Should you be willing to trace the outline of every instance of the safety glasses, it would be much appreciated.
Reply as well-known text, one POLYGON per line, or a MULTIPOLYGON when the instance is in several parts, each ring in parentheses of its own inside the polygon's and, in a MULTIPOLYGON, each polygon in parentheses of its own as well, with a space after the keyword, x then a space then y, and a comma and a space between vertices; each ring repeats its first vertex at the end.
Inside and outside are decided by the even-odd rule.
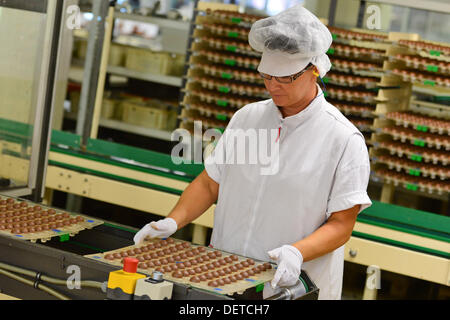
POLYGON ((313 66, 310 62, 303 70, 295 74, 288 76, 278 77, 265 74, 260 72, 259 74, 263 79, 270 80, 273 78, 280 83, 287 84, 291 83, 301 76, 303 73, 310 69, 313 66))

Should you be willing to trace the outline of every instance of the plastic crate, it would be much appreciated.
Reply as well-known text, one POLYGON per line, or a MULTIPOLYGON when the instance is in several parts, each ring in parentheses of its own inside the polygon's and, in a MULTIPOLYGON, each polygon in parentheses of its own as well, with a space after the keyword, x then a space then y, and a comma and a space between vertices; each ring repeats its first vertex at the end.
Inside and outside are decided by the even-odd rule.
POLYGON ((170 58, 170 54, 163 52, 154 52, 147 49, 133 48, 128 48, 127 51, 125 65, 126 68, 140 72, 143 72, 155 74, 161 74, 165 75, 169 74, 171 69, 170 58))
POLYGON ((152 104, 150 101, 145 104, 140 104, 133 102, 126 101, 122 102, 123 114, 122 119, 124 122, 132 124, 149 128, 160 129, 166 129, 169 115, 167 110, 160 109, 157 105, 152 104))

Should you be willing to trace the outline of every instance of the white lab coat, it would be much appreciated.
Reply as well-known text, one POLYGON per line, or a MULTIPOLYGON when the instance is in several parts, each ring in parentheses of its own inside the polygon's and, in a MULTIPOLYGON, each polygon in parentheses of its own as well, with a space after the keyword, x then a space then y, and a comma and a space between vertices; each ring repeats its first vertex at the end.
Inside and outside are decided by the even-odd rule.
MULTIPOLYGON (((214 218, 214 225, 211 241, 211 245, 222 250, 261 260, 269 261, 268 251, 286 244, 292 244, 308 236, 325 223, 332 213, 350 208, 361 203, 361 210, 370 206, 371 202, 366 192, 370 171, 370 165, 367 148, 362 134, 339 110, 326 101, 319 86, 317 96, 305 109, 295 115, 284 118, 271 99, 247 105, 235 113, 211 156, 205 160, 205 168, 209 176, 219 184, 219 192, 214 218), (220 157, 239 152, 231 139, 225 139, 230 129, 245 129, 251 128, 280 130, 278 150, 274 149, 279 166, 278 171, 271 175, 261 175, 261 164, 220 164, 220 157)), ((319 299, 340 299, 342 290, 344 255, 344 246, 312 261, 304 262, 302 267, 320 289, 319 299)))

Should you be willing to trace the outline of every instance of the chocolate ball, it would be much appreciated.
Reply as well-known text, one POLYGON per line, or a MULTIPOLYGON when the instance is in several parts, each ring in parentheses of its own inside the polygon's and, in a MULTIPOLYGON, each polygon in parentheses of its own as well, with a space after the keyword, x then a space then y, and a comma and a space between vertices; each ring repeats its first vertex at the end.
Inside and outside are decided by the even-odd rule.
POLYGON ((153 261, 148 261, 147 264, 149 268, 151 268, 155 267, 155 265, 153 261))
POLYGON ((211 273, 206 273, 205 275, 208 280, 210 280, 214 278, 214 275, 211 273))
POLYGON ((202 271, 203 270, 199 267, 195 267, 194 270, 196 273, 201 273, 202 271))
POLYGON ((167 257, 167 259, 169 262, 170 263, 174 263, 175 261, 176 260, 172 257, 167 257))
POLYGON ((200 253, 199 250, 194 248, 195 249, 191 249, 190 252, 194 255, 198 255, 200 253))
POLYGON ((225 283, 223 279, 219 279, 217 280, 218 286, 222 286, 226 284, 225 283))
POLYGON ((208 251, 207 256, 211 258, 215 258, 215 252, 209 252, 208 251))
POLYGON ((209 270, 209 268, 205 265, 203 265, 200 267, 203 272, 205 272, 209 270))
POLYGON ((169 266, 163 266, 163 268, 164 272, 168 273, 172 271, 172 268, 169 266))
POLYGON ((190 282, 199 283, 201 281, 199 277, 198 276, 194 276, 189 279, 190 282))
POLYGON ((237 281, 237 279, 235 275, 231 275, 228 277, 229 279, 232 283, 237 281))
POLYGON ((153 244, 148 244, 146 247, 148 251, 155 249, 155 248, 153 244))
POLYGON ((161 263, 162 264, 168 264, 169 262, 167 258, 163 258, 159 260, 161 263))
POLYGON ((178 278, 182 278, 183 276, 183 274, 179 271, 174 271, 172 274, 173 277, 178 278))
POLYGON ((185 247, 182 246, 184 245, 180 243, 175 246, 175 247, 177 250, 181 250, 185 247))
MULTIPOLYGON (((57 211, 53 209, 49 209, 47 212, 50 214, 55 214, 56 212, 57 211)), ((77 218, 79 217, 83 218, 81 216, 77 216, 77 218)))
POLYGON ((41 232, 42 231, 42 227, 38 225, 38 226, 35 227, 35 231, 37 232, 41 232))
POLYGON ((186 252, 186 256, 189 257, 193 257, 194 255, 191 251, 187 251, 189 252, 186 252))
POLYGON ((167 248, 163 250, 164 254, 167 255, 171 254, 171 250, 167 248))
POLYGON ((217 257, 221 257, 222 255, 223 254, 219 251, 215 251, 215 256, 217 257))
POLYGON ((217 268, 221 266, 222 265, 218 262, 220 261, 215 261, 212 263, 215 268, 217 268))
POLYGON ((205 252, 206 250, 206 248, 201 246, 202 247, 198 247, 197 250, 201 253, 205 252))
POLYGON ((118 259, 122 257, 121 256, 120 253, 116 252, 117 253, 113 253, 113 255, 114 259, 118 259))
POLYGON ((267 262, 263 264, 266 270, 268 270, 272 269, 272 267, 270 263, 267 262))
POLYGON ((141 254, 142 252, 143 251, 139 248, 136 248, 132 251, 136 254, 141 254))
POLYGON ((163 246, 163 247, 168 245, 168 242, 166 240, 163 240, 159 241, 160 245, 163 246))
POLYGON ((190 274, 187 270, 183 270, 182 273, 184 277, 186 277, 190 276, 190 274))
POLYGON ((174 239, 170 238, 166 239, 166 240, 169 244, 173 244, 174 243, 174 239))
POLYGON ((180 269, 184 269, 185 267, 184 263, 180 263, 182 262, 176 264, 179 270, 180 269))
POLYGON ((148 264, 145 262, 140 262, 138 265, 138 267, 142 269, 146 269, 148 268, 148 264))
POLYGON ((201 281, 206 281, 207 279, 206 275, 203 274, 199 275, 200 282, 201 281))
POLYGON ((184 248, 190 248, 191 247, 190 243, 186 242, 184 242, 183 245, 184 248))
POLYGON ((252 276, 256 273, 251 269, 249 270, 247 270, 247 272, 249 276, 252 276))
POLYGON ((160 256, 156 253, 154 252, 152 253, 151 254, 151 258, 154 259, 158 258, 160 256))
MULTIPOLYGON (((127 252, 123 251, 120 252, 121 257, 128 257, 128 256, 127 252)), ((139 261, 141 261, 140 259, 139 261)))
POLYGON ((233 272, 235 272, 239 269, 234 265, 232 265, 231 267, 230 265, 230 270, 233 272))
POLYGON ((249 265, 250 264, 246 261, 242 261, 244 262, 241 262, 241 265, 244 267, 248 267, 249 265))
POLYGON ((158 260, 154 260, 153 263, 155 267, 157 267, 161 266, 161 262, 158 260))
POLYGON ((232 261, 237 261, 238 259, 239 258, 235 255, 231 255, 230 257, 232 261))
POLYGON ((243 271, 242 273, 241 271, 241 275, 245 278, 249 277, 249 273, 247 271, 243 271))
POLYGON ((196 272, 192 269, 188 269, 187 272, 190 273, 188 274, 192 276, 196 274, 196 272))
POLYGON ((220 276, 219 272, 217 271, 213 271, 211 272, 212 276, 216 278, 220 276))
POLYGON ((185 267, 189 268, 190 267, 192 266, 191 262, 187 261, 185 262, 184 263, 185 267))
POLYGON ((255 261, 254 260, 249 258, 249 259, 246 260, 246 262, 250 265, 254 265, 255 263, 255 261))
POLYGON ((178 251, 178 249, 174 246, 172 246, 168 248, 171 253, 174 253, 178 251))
POLYGON ((235 274, 237 275, 234 275, 237 280, 237 281, 242 280, 243 280, 244 277, 240 274, 235 274))
POLYGON ((113 260, 114 258, 115 257, 111 254, 107 254, 103 257, 108 260, 113 260))
POLYGON ((213 281, 208 282, 208 286, 215 287, 219 286, 218 285, 217 281, 213 280, 213 281))
POLYGON ((158 242, 154 242, 156 243, 153 243, 154 248, 159 249, 157 248, 161 248, 161 246, 158 242))
POLYGON ((231 280, 227 277, 226 277, 222 279, 225 284, 230 284, 231 282, 231 280))

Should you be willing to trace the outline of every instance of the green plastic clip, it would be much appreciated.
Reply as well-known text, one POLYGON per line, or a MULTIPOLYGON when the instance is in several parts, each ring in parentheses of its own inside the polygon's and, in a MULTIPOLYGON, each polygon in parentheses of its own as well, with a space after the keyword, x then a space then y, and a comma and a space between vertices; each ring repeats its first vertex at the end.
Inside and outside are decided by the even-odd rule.
POLYGON ((418 187, 417 185, 411 184, 407 184, 406 187, 409 191, 410 190, 417 191, 418 187))
POLYGON ((220 120, 225 121, 228 119, 227 115, 221 114, 216 114, 216 119, 220 120))
POLYGON ((264 287, 264 283, 260 283, 262 284, 257 285, 255 288, 256 293, 263 291, 264 287))
POLYGON ((227 45, 226 48, 227 51, 235 52, 237 51, 237 47, 233 45, 227 45))
POLYGON ((420 139, 415 139, 413 143, 413 144, 417 146, 424 147, 425 145, 425 141, 424 141, 420 139))
POLYGON ((422 162, 422 158, 423 159, 421 155, 416 154, 412 154, 410 157, 411 160, 418 162, 422 162))
POLYGON ((334 54, 335 53, 335 49, 333 48, 329 48, 327 52, 325 53, 330 54, 334 54))
POLYGON ((225 63, 226 65, 235 66, 236 64, 236 60, 232 59, 225 59, 225 63))
POLYGON ((218 132, 223 133, 224 131, 224 129, 220 128, 215 128, 213 129, 220 131, 218 132))
POLYGON ((228 105, 228 101, 224 100, 217 100, 216 103, 217 105, 225 107, 228 105))
POLYGON ((409 170, 409 174, 415 176, 420 176, 420 172, 421 174, 420 170, 410 169, 409 170))
POLYGON ((416 128, 416 130, 424 132, 427 132, 428 131, 428 127, 427 126, 417 125, 416 128))
POLYGON ((323 77, 322 79, 324 83, 329 83, 329 78, 327 77, 323 77))
POLYGON ((65 242, 69 240, 70 239, 70 235, 68 234, 64 234, 59 236, 59 241, 61 242, 65 242))
POLYGON ((438 72, 438 66, 432 65, 427 65, 426 68, 427 71, 434 72, 438 72))
POLYGON ((221 92, 226 93, 228 93, 232 90, 228 87, 224 86, 219 86, 218 90, 221 92))
POLYGON ((242 18, 236 17, 232 17, 231 20, 232 23, 240 23, 242 20, 242 18))
POLYGON ((424 80, 423 83, 425 85, 429 85, 433 86, 435 85, 435 81, 431 80, 424 80))
POLYGON ((332 34, 332 39, 335 40, 337 40, 335 39, 339 36, 337 34, 333 33, 332 34))
POLYGON ((240 35, 239 34, 238 32, 231 32, 231 31, 227 33, 228 37, 236 38, 240 35))
POLYGON ((435 56, 440 56, 441 54, 441 52, 436 50, 431 50, 430 49, 429 54, 435 56))
POLYGON ((233 75, 232 77, 232 74, 224 72, 221 73, 221 78, 228 79, 232 79, 233 75))

